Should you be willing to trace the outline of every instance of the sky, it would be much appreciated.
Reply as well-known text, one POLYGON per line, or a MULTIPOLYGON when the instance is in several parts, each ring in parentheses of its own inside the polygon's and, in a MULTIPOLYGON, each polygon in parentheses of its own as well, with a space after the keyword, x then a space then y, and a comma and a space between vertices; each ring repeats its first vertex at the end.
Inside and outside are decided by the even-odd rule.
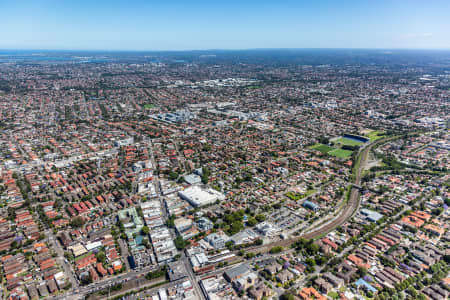
POLYGON ((47 49, 70 50, 183 50, 277 48, 354 48, 411 49, 450 49, 450 0, 311 0, 307 1, 299 0, 288 1, 280 0, 231 0, 221 1, 207 0, 125 1, 111 0, 0 0, 0 49, 47 49))

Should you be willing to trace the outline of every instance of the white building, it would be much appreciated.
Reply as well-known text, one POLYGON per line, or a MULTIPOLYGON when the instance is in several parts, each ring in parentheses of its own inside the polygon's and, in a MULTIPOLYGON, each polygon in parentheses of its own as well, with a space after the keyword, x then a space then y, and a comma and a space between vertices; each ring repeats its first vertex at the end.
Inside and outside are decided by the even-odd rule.
POLYGON ((256 225, 255 229, 262 235, 266 237, 274 236, 280 232, 280 228, 279 228, 273 224, 268 222, 263 222, 257 225, 256 225))
POLYGON ((128 137, 130 138, 127 138, 120 140, 115 141, 114 144, 116 147, 127 146, 133 144, 134 140, 133 137, 128 137))
POLYGON ((221 193, 215 190, 210 188, 206 188, 198 186, 191 186, 182 191, 177 192, 181 198, 189 202, 193 207, 198 207, 214 203, 218 200, 224 200, 225 196, 221 193))
POLYGON ((209 235, 204 238, 208 243, 216 249, 226 248, 225 247, 225 245, 230 239, 225 233, 221 232, 216 232, 218 233, 213 233, 209 235))

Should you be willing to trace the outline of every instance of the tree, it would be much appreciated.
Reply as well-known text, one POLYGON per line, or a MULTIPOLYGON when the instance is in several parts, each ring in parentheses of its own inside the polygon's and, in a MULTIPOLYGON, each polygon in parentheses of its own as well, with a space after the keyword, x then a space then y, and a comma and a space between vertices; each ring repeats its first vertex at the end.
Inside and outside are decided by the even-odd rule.
POLYGON ((247 225, 252 227, 256 225, 258 222, 254 217, 250 217, 247 222, 247 225))
POLYGON ((329 139, 328 138, 324 136, 320 136, 318 139, 320 143, 325 144, 325 145, 329 143, 329 139))
POLYGON ((91 283, 92 283, 92 279, 90 274, 86 275, 88 276, 83 276, 81 279, 81 284, 83 285, 87 285, 91 283))
POLYGON ((165 265, 164 267, 156 271, 152 271, 146 274, 145 277, 148 280, 150 280, 161 277, 166 275, 166 270, 167 272, 165 265))
POLYGON ((174 216, 170 216, 167 221, 166 224, 169 228, 173 228, 174 226, 174 221, 175 217, 174 216))
POLYGON ((265 221, 266 218, 265 215, 261 214, 257 214, 255 217, 255 218, 258 222, 262 222, 265 221))
POLYGON ((316 264, 315 260, 314 259, 310 257, 311 258, 308 258, 304 261, 310 266, 315 266, 316 264))
POLYGON ((292 293, 288 292, 286 292, 279 298, 282 300, 294 300, 295 298, 295 297, 292 293))
POLYGON ((280 209, 281 207, 281 203, 279 202, 277 203, 275 203, 272 207, 275 209, 280 209))
POLYGON ((111 288, 112 291, 118 291, 122 289, 122 285, 120 282, 119 284, 113 285, 111 288))
POLYGON ((274 246, 276 247, 272 247, 270 250, 271 255, 272 254, 276 254, 281 252, 283 251, 283 247, 281 246, 274 246))
POLYGON ((175 245, 179 250, 183 249, 187 246, 188 242, 184 241, 184 240, 181 236, 177 236, 174 241, 175 245))
POLYGON ((322 265, 328 261, 328 259, 324 256, 316 256, 315 259, 316 264, 318 265, 322 265))
POLYGON ((226 248, 230 250, 230 251, 232 250, 234 245, 233 241, 227 241, 225 244, 226 248))
POLYGON ((74 217, 71 221, 70 225, 75 228, 78 228, 83 226, 85 222, 83 218, 80 216, 76 216, 78 217, 74 217))
POLYGON ((176 180, 178 178, 179 174, 177 172, 171 171, 169 173, 169 178, 172 180, 176 180))
POLYGON ((262 245, 263 244, 263 240, 261 239, 257 239, 254 243, 257 245, 262 245))
POLYGON ((207 184, 209 181, 209 176, 211 175, 211 171, 208 168, 204 167, 202 168, 202 172, 201 179, 203 184, 207 184))
POLYGON ((103 251, 99 251, 96 255, 96 259, 103 264, 107 263, 106 262, 106 256, 104 252, 103 251))
POLYGON ((307 249, 308 254, 313 255, 314 255, 319 252, 320 247, 316 244, 312 241, 314 240, 310 240, 306 246, 306 251, 307 249))
POLYGON ((425 300, 428 298, 423 294, 421 293, 416 297, 420 300, 425 300))
POLYGON ((415 288, 411 286, 407 289, 408 292, 414 299, 417 298, 418 293, 417 292, 415 288))
POLYGON ((149 228, 147 226, 143 226, 141 229, 141 233, 144 235, 148 235, 149 233, 149 228))
POLYGON ((445 210, 441 207, 437 208, 436 208, 432 210, 432 214, 438 216, 445 210))
POLYGON ((363 277, 368 274, 366 273, 368 272, 366 268, 361 266, 358 266, 358 272, 359 276, 363 277))
POLYGON ((242 223, 243 222, 237 221, 233 221, 233 222, 229 230, 229 234, 232 235, 237 233, 243 229, 244 227, 242 223))
POLYGON ((19 245, 17 241, 13 241, 10 245, 10 246, 11 249, 15 249, 19 247, 19 245))

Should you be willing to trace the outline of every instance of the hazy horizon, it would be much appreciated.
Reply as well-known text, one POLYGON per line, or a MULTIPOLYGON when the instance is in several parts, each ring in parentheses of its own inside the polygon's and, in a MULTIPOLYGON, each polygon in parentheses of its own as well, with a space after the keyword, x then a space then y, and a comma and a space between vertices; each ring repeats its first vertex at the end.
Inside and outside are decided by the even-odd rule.
POLYGON ((450 2, 442 0, 426 3, 422 1, 393 1, 383 0, 374 2, 325 0, 319 1, 242 1, 212 2, 201 0, 187 2, 179 0, 162 2, 154 1, 136 1, 124 2, 115 0, 109 1, 59 1, 53 0, 31 1, 7 1, 0 2, 0 26, 5 29, 0 40, 0 49, 45 50, 130 51, 172 51, 282 49, 378 49, 445 50, 450 49, 449 20, 450 2))
POLYGON ((330 51, 334 50, 339 51, 349 50, 360 51, 410 51, 415 52, 419 51, 440 52, 446 52, 450 51, 450 48, 331 48, 324 48, 306 47, 304 48, 227 48, 223 48, 187 49, 162 49, 158 50, 148 49, 83 49, 75 49, 67 48, 68 49, 57 48, 0 48, 0 51, 24 51, 29 52, 33 51, 52 52, 139 52, 143 53, 152 52, 207 52, 222 51, 226 52, 241 51, 291 51, 314 50, 322 51, 325 50, 330 51))

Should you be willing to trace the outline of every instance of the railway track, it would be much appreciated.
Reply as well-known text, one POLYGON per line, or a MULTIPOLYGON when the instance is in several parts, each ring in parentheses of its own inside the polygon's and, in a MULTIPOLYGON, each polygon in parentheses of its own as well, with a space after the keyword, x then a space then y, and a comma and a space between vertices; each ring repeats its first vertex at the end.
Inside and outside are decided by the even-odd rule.
POLYGON ((362 149, 359 155, 361 156, 359 168, 356 173, 355 179, 352 186, 349 199, 342 210, 340 215, 330 222, 311 231, 297 237, 282 240, 263 245, 246 248, 249 251, 255 251, 261 253, 270 251, 271 247, 279 246, 286 247, 302 238, 307 239, 314 239, 330 232, 342 225, 349 219, 350 219, 359 207, 359 197, 360 191, 358 187, 361 183, 361 179, 363 171, 367 163, 369 152, 374 146, 391 139, 393 137, 389 138, 381 139, 368 145, 362 149))

